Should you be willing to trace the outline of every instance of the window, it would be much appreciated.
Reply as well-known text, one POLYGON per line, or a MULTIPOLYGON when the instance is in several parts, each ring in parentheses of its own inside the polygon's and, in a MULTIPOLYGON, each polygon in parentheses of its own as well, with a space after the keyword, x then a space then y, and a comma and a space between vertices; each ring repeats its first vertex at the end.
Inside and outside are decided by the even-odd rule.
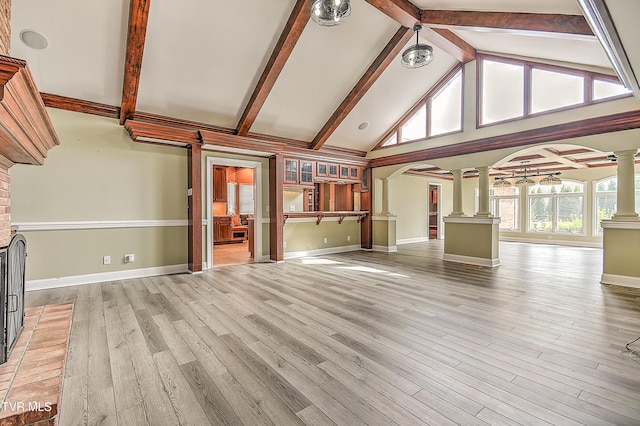
POLYGON ((594 79, 593 84, 593 94, 592 96, 593 100, 599 100, 614 97, 630 94, 632 92, 621 84, 614 82, 604 80, 594 79))
POLYGON ((611 76, 592 72, 513 59, 503 58, 480 54, 478 67, 480 79, 479 96, 479 126, 487 125, 526 117, 559 109, 588 105, 594 102, 628 95, 632 93, 611 76))
POLYGON ((534 68, 531 72, 531 113, 534 113, 552 110, 582 103, 584 99, 584 77, 580 75, 574 75, 534 68))
POLYGON ((500 217, 501 221, 499 227, 500 231, 517 231, 520 229, 519 218, 519 205, 520 195, 519 188, 514 186, 506 188, 500 188, 492 187, 490 190, 490 211, 493 216, 500 217))
POLYGON ((227 182, 227 214, 232 216, 236 214, 236 182, 227 182))
POLYGON ((528 201, 528 232, 535 232, 562 233, 584 234, 584 184, 565 180, 562 184, 550 186, 535 185, 529 188, 528 201))
POLYGON ((431 100, 429 130, 429 136, 435 136, 462 130, 462 73, 460 70, 439 92, 435 94, 431 100))
POLYGON ((394 132, 389 138, 388 140, 381 145, 382 147, 391 146, 397 144, 397 132, 394 132))
POLYGON ((524 115, 524 66, 520 65, 489 60, 483 60, 481 64, 482 70, 482 124, 488 124, 522 116, 524 115))
POLYGON ((427 114, 426 105, 423 105, 414 116, 409 119, 404 126, 402 126, 401 132, 402 138, 402 142, 410 141, 420 139, 426 138, 426 120, 427 114))
MULTIPOLYGON (((601 225, 601 221, 611 219, 617 208, 617 177, 611 177, 595 182, 595 189, 594 202, 595 212, 594 216, 595 222, 594 227, 596 235, 602 235, 603 231, 601 225)), ((640 213, 640 174, 635 175, 635 211, 640 213)))
POLYGON ((443 135, 462 130, 463 90, 463 69, 461 64, 455 67, 422 98, 383 138, 374 149, 387 147, 418 140, 422 140, 443 135))
POLYGON ((249 184, 240 184, 239 187, 240 203, 239 209, 241 214, 254 214, 254 186, 249 184))

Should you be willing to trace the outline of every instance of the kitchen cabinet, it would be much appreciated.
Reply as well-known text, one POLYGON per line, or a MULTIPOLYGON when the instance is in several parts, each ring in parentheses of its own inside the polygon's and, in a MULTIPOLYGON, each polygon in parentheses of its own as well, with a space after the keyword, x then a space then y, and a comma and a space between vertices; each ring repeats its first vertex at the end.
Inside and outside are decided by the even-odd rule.
POLYGON ((300 163, 300 185, 314 185, 314 162, 308 161, 300 160, 299 165, 300 163))
POLYGON ((226 167, 222 166, 213 166, 213 201, 220 202, 227 202, 227 186, 226 167))
POLYGON ((298 171, 298 160, 292 159, 284 159, 284 183, 294 184, 298 184, 299 180, 298 171))
POLYGON ((231 240, 231 216, 214 216, 213 225, 213 234, 214 244, 225 242, 231 240))

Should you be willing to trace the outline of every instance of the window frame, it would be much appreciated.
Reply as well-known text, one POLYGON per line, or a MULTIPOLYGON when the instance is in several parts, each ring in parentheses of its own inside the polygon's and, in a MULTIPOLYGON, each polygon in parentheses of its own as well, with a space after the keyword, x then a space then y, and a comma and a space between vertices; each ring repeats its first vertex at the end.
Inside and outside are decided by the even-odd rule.
POLYGON ((463 63, 460 63, 456 65, 427 92, 413 107, 402 116, 400 120, 393 125, 391 129, 387 132, 383 136, 372 150, 382 149, 418 142, 450 135, 462 132, 464 127, 464 101, 465 75, 463 63), (430 134, 431 105, 431 99, 438 94, 452 82, 459 72, 461 81, 460 124, 460 129, 454 131, 433 135, 430 134), (422 107, 426 107, 426 119, 425 123, 426 129, 426 137, 414 140, 402 141, 402 127, 415 116, 422 107), (396 142, 391 144, 384 145, 391 140, 394 134, 396 135, 396 142))
POLYGON ((538 235, 564 235, 587 236, 587 224, 586 220, 587 206, 587 185, 585 181, 574 180, 570 179, 566 179, 563 181, 576 183, 582 185, 582 192, 565 192, 534 194, 530 194, 531 187, 527 187, 525 196, 526 218, 526 233, 538 235), (583 224, 582 231, 578 233, 563 231, 558 230, 558 198, 567 198, 571 196, 576 196, 578 193, 582 198, 582 216, 583 224), (530 200, 534 198, 543 198, 546 197, 551 197, 552 201, 552 231, 536 231, 530 228, 531 220, 531 209, 530 200))
POLYGON ((497 213, 496 217, 503 217, 500 213, 499 204, 500 200, 506 199, 510 199, 515 200, 515 204, 517 212, 514 217, 517 222, 517 227, 513 229, 503 229, 499 228, 499 232, 521 232, 522 228, 521 213, 521 199, 523 191, 518 187, 518 194, 514 195, 490 195, 490 211, 493 211, 497 213))
MULTIPOLYGON (((593 181, 592 200, 592 237, 603 237, 603 232, 598 232, 598 208, 597 199, 598 195, 614 195, 616 198, 616 207, 617 205, 617 189, 612 191, 597 191, 598 184, 612 179, 616 179, 616 188, 617 186, 617 174, 597 180, 593 181)), ((636 189, 635 193, 636 201, 640 196, 640 189, 636 189)), ((634 181, 640 178, 640 173, 634 173, 634 181)))
POLYGON ((632 96, 632 92, 624 94, 593 100, 594 89, 594 80, 598 80, 618 84, 622 84, 616 76, 554 65, 499 56, 479 53, 477 59, 476 86, 476 129, 506 123, 577 108, 632 96), (523 101, 523 115, 489 123, 482 123, 483 113, 482 107, 484 95, 483 84, 483 65, 485 60, 523 66, 524 70, 523 101), (532 85, 532 69, 553 72, 580 77, 584 78, 583 102, 562 107, 531 113, 532 85))

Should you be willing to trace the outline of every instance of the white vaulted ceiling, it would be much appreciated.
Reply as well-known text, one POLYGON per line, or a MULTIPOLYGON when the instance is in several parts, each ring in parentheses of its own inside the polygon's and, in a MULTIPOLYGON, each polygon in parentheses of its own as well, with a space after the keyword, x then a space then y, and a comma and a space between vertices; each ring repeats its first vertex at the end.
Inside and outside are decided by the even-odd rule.
MULTIPOLYGON (((235 129, 295 5, 295 0, 248 0, 224 2, 203 0, 154 0, 150 5, 142 65, 135 110, 230 129, 235 129)), ((12 35, 11 56, 27 60, 40 92, 121 107, 130 3, 124 0, 93 2, 70 0, 47 2, 36 0, 19 0, 12 3, 12 35), (20 32, 26 29, 34 30, 46 36, 50 45, 42 51, 28 47, 20 40, 20 32)), ((352 0, 352 14, 347 22, 337 27, 323 28, 309 21, 257 115, 249 132, 311 142, 357 82, 401 26, 397 21, 374 6, 378 1, 352 0)), ((399 118, 457 63, 457 59, 436 47, 434 63, 420 70, 407 70, 400 66, 398 55, 326 141, 326 145, 365 151, 370 150, 399 118), (366 130, 357 130, 361 122, 370 123, 366 130)), ((595 67, 612 73, 612 67, 595 37, 552 34, 528 34, 484 28, 480 31, 455 27, 451 30, 478 51, 544 60, 561 61, 583 67, 595 67)), ((412 4, 421 9, 569 14, 581 15, 575 0, 475 0, 412 0, 412 4)), ((398 0, 388 0, 388 4, 403 4, 398 0)))

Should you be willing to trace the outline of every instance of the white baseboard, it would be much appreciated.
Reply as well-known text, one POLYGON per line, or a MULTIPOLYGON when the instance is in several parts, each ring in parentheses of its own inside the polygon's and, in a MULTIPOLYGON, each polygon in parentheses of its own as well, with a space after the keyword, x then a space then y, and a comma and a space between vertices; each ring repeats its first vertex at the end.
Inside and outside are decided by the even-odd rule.
POLYGON ((400 239, 396 241, 396 244, 399 245, 413 243, 417 243, 429 241, 429 237, 415 237, 417 238, 400 239))
POLYGON ((558 245, 578 247, 598 248, 602 248, 602 241, 591 241, 593 242, 585 241, 561 240, 548 240, 531 238, 511 237, 503 237, 501 236, 499 240, 502 242, 513 242, 532 243, 537 244, 558 245))
POLYGON ((137 269, 97 273, 54 278, 31 280, 26 281, 25 286, 25 291, 29 291, 56 288, 103 282, 137 278, 169 274, 182 273, 188 272, 188 264, 181 265, 174 265, 137 269))
POLYGON ((443 256, 443 260, 457 263, 461 263, 481 266, 488 267, 496 267, 500 265, 500 261, 499 258, 491 259, 458 255, 445 253, 443 256))
POLYGON ((390 253, 397 252, 397 245, 395 246, 389 246, 373 245, 372 247, 372 251, 390 253))
POLYGON ((636 277, 619 275, 603 273, 601 279, 601 284, 607 284, 640 289, 640 277, 636 277))
POLYGON ((361 249, 360 245, 351 245, 349 246, 344 246, 311 250, 285 253, 284 256, 285 260, 290 259, 312 256, 325 255, 329 254, 333 254, 345 252, 356 251, 361 249))

